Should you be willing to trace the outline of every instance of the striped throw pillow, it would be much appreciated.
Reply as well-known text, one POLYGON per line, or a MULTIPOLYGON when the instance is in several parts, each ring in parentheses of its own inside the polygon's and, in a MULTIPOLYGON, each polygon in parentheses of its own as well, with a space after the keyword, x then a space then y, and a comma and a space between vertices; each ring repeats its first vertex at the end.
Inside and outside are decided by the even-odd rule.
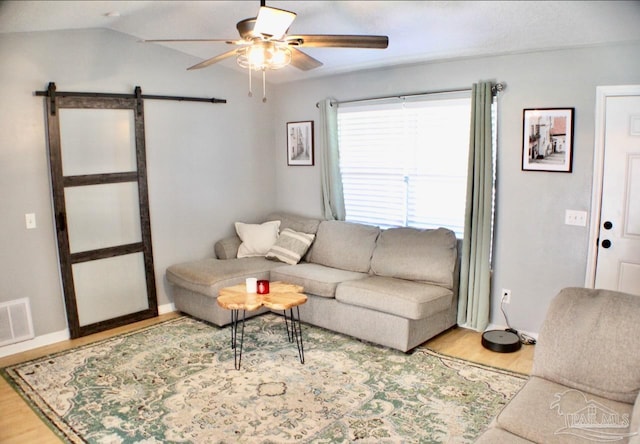
POLYGON ((292 265, 297 264, 308 250, 315 238, 315 234, 311 234, 298 232, 288 228, 284 228, 281 232, 276 242, 265 255, 266 259, 280 261, 292 265))

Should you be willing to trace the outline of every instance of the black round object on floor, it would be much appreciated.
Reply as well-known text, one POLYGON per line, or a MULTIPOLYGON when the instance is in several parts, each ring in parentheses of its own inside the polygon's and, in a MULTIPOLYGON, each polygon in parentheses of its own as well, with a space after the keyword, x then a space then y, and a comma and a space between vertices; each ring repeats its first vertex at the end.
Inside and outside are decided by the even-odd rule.
POLYGON ((503 353, 508 353, 518 351, 521 347, 520 339, 517 334, 509 331, 499 330, 490 330, 482 333, 482 345, 486 348, 493 351, 503 353))

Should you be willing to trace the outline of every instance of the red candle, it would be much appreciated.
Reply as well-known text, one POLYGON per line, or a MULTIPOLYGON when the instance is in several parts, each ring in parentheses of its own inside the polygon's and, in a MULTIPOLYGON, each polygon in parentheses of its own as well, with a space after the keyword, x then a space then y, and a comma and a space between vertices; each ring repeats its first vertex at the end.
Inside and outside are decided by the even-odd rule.
POLYGON ((267 280, 258 280, 257 285, 257 293, 260 294, 268 294, 269 292, 269 281, 267 280))

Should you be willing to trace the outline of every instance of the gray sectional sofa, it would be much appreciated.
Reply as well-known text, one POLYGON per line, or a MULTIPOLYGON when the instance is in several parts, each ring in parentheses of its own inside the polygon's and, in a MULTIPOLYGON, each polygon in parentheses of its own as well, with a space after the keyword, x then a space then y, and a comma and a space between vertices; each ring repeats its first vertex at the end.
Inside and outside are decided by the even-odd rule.
MULTIPOLYGON (((287 213, 272 213, 264 221, 275 224, 279 233, 276 243, 266 251, 253 251, 246 238, 235 236, 216 242, 214 250, 217 257, 172 265, 166 271, 177 310, 220 326, 231 323, 230 313, 217 305, 216 298, 221 288, 242 283, 248 277, 293 283, 304 286, 309 301, 300 308, 301 321, 406 352, 456 324, 457 298, 459 277, 458 254, 459 244, 453 232, 447 229, 421 230, 410 228, 395 228, 384 230, 371 226, 340 221, 329 221, 309 218, 287 213), (308 249, 292 244, 311 242, 308 249), (295 254, 301 255, 299 262, 295 254)), ((261 230, 268 233, 274 227, 260 224, 241 224, 244 230, 261 230)), ((268 310, 262 309, 246 314, 253 317, 268 310)))

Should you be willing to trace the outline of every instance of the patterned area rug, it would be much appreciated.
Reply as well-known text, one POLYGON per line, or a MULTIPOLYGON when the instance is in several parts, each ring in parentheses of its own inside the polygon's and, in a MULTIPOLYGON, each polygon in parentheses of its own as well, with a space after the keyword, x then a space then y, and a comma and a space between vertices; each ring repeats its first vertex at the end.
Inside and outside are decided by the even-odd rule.
POLYGON ((5 368, 2 374, 66 442, 114 443, 215 442, 256 442, 267 443, 312 442, 328 443, 360 441, 367 442, 473 442, 524 383, 524 376, 495 369, 440 355, 422 347, 408 355, 304 324, 305 364, 300 363, 296 345, 288 342, 283 317, 268 314, 247 321, 241 370, 235 370, 229 328, 221 329, 188 317, 182 317, 96 343, 5 368))

